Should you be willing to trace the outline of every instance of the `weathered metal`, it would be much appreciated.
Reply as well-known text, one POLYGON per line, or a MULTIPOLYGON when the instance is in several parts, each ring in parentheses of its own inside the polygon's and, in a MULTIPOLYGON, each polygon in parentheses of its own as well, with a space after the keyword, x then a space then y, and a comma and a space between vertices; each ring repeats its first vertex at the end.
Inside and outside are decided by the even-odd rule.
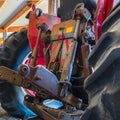
MULTIPOLYGON (((8 68, 1 66, 0 67, 0 79, 6 80, 11 83, 32 90, 36 92, 35 96, 34 97, 26 96, 24 101, 26 105, 27 106, 37 114, 44 118, 46 120, 65 120, 67 119, 72 120, 76 120, 80 119, 81 116, 83 112, 82 112, 81 108, 82 104, 82 100, 74 94, 71 90, 73 86, 71 81, 72 77, 73 74, 77 74, 80 78, 76 77, 81 80, 81 78, 85 79, 89 74, 92 71, 89 71, 88 64, 84 61, 86 60, 89 53, 90 52, 87 45, 88 45, 88 38, 92 40, 93 40, 94 36, 87 36, 86 38, 86 29, 88 29, 88 22, 92 21, 91 20, 91 15, 89 11, 85 8, 83 3, 79 4, 75 7, 74 15, 74 19, 73 20, 69 20, 65 22, 57 24, 53 26, 53 30, 51 34, 49 34, 50 39, 47 39, 46 34, 48 30, 48 27, 46 27, 48 22, 44 23, 44 25, 40 23, 40 28, 38 38, 34 47, 33 49, 32 47, 33 52, 32 57, 36 57, 30 60, 32 60, 29 65, 21 64, 18 69, 18 73, 8 68), (37 53, 39 53, 38 49, 40 44, 40 39, 42 39, 43 37, 43 45, 47 46, 45 50, 47 50, 48 45, 47 40, 51 40, 51 52, 50 61, 48 61, 48 65, 46 69, 44 66, 40 65, 35 66, 36 61, 37 53), (53 99, 58 100, 63 103, 62 107, 55 109, 44 105, 44 101, 48 99, 53 99), (73 70, 76 65, 79 69, 74 70, 73 70), (41 34, 44 30, 45 35, 42 36, 41 34), (80 62, 80 67, 82 64, 82 70, 78 65, 80 62), (81 73, 77 72, 80 68, 81 73), (86 67, 87 69, 87 74, 82 72, 86 72, 86 67), (81 57, 78 56, 80 55, 81 57)), ((79 82, 79 87, 76 87, 77 90, 79 90, 80 84, 79 82)), ((93 33, 92 29, 90 29, 91 31, 89 32, 93 33)), ((46 19, 45 15, 43 18, 46 19)))

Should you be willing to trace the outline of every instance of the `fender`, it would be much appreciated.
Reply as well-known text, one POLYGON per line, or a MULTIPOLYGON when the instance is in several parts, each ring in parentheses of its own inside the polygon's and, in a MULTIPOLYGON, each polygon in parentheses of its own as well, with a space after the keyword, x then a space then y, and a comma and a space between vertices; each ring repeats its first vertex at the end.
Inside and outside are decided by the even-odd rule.
POLYGON ((95 39, 97 43, 98 41, 100 36, 101 36, 102 31, 101 28, 102 30, 102 25, 105 19, 109 14, 114 5, 117 4, 118 1, 114 0, 98 0, 98 4, 96 10, 95 15, 94 28, 96 32, 95 33, 95 39))

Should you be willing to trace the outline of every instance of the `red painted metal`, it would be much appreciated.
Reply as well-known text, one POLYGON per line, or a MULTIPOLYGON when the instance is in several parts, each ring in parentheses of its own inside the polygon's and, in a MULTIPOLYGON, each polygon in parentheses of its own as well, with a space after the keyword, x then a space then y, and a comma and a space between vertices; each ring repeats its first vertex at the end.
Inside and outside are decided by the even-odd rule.
POLYGON ((34 3, 32 6, 32 10, 34 11, 36 7, 34 3))
MULTIPOLYGON (((33 11, 30 12, 29 21, 28 35, 29 43, 31 50, 32 52, 34 48, 36 43, 38 33, 37 24, 40 24, 45 23, 49 26, 50 30, 51 30, 54 24, 60 23, 60 18, 59 18, 55 16, 45 14, 40 16, 40 17, 37 18, 35 15, 34 8, 35 10, 35 6, 32 7, 33 11)), ((46 65, 44 57, 43 49, 44 47, 42 42, 42 38, 40 41, 38 55, 36 63, 36 65, 40 65, 40 64, 45 66, 46 65)), ((31 95, 34 96, 35 96, 35 92, 28 89, 26 89, 26 92, 31 95)), ((30 59, 28 59, 25 64, 29 64, 28 65, 30 64, 30 59)))
POLYGON ((95 28, 95 38, 97 43, 98 40, 101 35, 102 31, 101 30, 103 22, 107 16, 108 16, 110 12, 113 7, 115 0, 98 0, 98 3, 97 8, 95 14, 95 22, 94 20, 95 28))
MULTIPOLYGON (((33 11, 30 12, 29 21, 28 36, 30 47, 32 52, 34 48, 36 43, 38 33, 37 24, 40 24, 45 23, 49 26, 50 30, 51 30, 54 24, 60 23, 60 18, 57 17, 52 15, 44 14, 39 17, 37 17, 35 16, 35 12, 33 11)), ((44 55, 43 50, 44 46, 43 45, 42 40, 41 38, 39 46, 39 50, 37 59, 36 64, 39 65, 37 64, 45 65, 44 55)))

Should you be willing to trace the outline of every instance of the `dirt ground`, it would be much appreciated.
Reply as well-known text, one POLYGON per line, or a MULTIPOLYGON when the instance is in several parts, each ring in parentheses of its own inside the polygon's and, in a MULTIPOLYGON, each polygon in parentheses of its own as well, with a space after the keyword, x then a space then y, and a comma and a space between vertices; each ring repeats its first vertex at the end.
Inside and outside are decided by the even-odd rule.
POLYGON ((0 120, 22 120, 20 119, 19 119, 12 117, 1 108, 1 104, 0 106, 0 120))
MULTIPOLYGON (((0 120, 23 120, 21 119, 15 118, 11 116, 1 108, 1 104, 0 106, 0 120)), ((38 117, 34 117, 36 118, 30 118, 25 120, 42 120, 38 117)))

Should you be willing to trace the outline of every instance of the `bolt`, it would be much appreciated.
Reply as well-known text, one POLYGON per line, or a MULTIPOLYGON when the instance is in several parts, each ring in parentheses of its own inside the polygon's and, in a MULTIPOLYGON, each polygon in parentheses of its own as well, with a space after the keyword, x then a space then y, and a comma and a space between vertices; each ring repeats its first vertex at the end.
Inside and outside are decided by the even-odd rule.
POLYGON ((37 80, 41 80, 41 77, 37 75, 37 76, 34 77, 35 82, 37 80))

